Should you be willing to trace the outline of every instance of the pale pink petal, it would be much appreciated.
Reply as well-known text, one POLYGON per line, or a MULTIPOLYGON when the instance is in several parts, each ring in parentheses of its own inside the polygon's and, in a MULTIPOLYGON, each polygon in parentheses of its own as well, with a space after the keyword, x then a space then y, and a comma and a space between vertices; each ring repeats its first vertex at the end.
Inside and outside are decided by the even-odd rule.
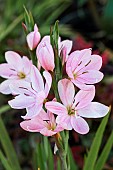
POLYGON ((82 118, 77 116, 78 117, 73 117, 75 116, 71 117, 71 122, 73 129, 77 132, 81 134, 85 134, 89 132, 89 127, 86 121, 82 118))
POLYGON ((52 102, 46 102, 45 106, 48 111, 49 109, 49 111, 58 115, 61 114, 66 114, 67 112, 67 110, 65 106, 60 103, 51 101, 52 102))
POLYGON ((21 71, 23 67, 22 63, 22 59, 20 55, 15 52, 11 51, 7 51, 5 54, 6 61, 7 61, 10 66, 11 64, 11 67, 18 71, 21 71))
POLYGON ((66 79, 63 79, 59 81, 58 84, 58 90, 60 98, 62 102, 65 106, 71 106, 71 104, 72 104, 75 92, 74 86, 72 82, 70 80, 66 79))
POLYGON ((91 61, 86 67, 87 70, 94 70, 92 69, 99 70, 102 66, 102 57, 98 55, 91 55, 91 61))
POLYGON ((43 108, 37 116, 36 115, 37 119, 39 118, 43 120, 50 120, 50 117, 48 111, 47 114, 44 110, 43 108))
POLYGON ((87 85, 82 82, 81 82, 76 79, 75 80, 73 79, 71 80, 75 85, 76 86, 82 90, 83 90, 87 91, 88 89, 88 91, 92 89, 93 85, 87 85))
POLYGON ((103 73, 97 70, 88 70, 87 72, 78 76, 77 80, 78 80, 84 83, 88 84, 92 84, 100 82, 103 78, 103 73))
POLYGON ((67 50, 67 54, 69 54, 72 48, 72 41, 70 40, 65 40, 61 42, 61 46, 66 48, 67 50))
POLYGON ((41 75, 38 69, 34 66, 33 68, 32 66, 31 76, 31 80, 33 89, 37 91, 38 92, 42 90, 44 90, 44 83, 41 75))
POLYGON ((34 119, 36 118, 33 119, 24 121, 20 123, 21 128, 27 131, 32 132, 41 132, 39 131, 45 127, 44 124, 43 120, 39 119, 34 119))
POLYGON ((17 94, 23 94, 33 96, 35 92, 33 90, 31 87, 31 84, 30 83, 23 80, 12 80, 10 84, 9 85, 12 93, 16 95, 17 94))
POLYGON ((45 41, 46 42, 40 42, 40 44, 38 46, 36 51, 37 57, 41 65, 45 70, 50 71, 48 70, 53 71, 54 67, 55 67, 54 60, 54 54, 53 49, 51 45, 50 43, 49 45, 49 43, 45 41))
POLYGON ((57 132, 50 130, 49 131, 46 127, 44 128, 39 132, 45 136, 51 136, 57 133, 57 132))
POLYGON ((109 107, 106 106, 100 103, 96 102, 91 102, 89 105, 79 110, 78 109, 78 114, 83 117, 90 118, 97 118, 104 117, 108 112, 109 111, 109 107))
POLYGON ((75 99, 75 103, 74 103, 76 110, 80 109, 86 106, 94 99, 95 93, 95 88, 93 85, 91 90, 89 90, 85 91, 81 90, 76 94, 75 99))
POLYGON ((30 50, 32 50, 37 47, 38 44, 40 40, 40 33, 37 31, 33 31, 29 33, 26 38, 27 39, 27 43, 29 47, 30 50))
POLYGON ((30 73, 32 65, 32 61, 31 61, 25 56, 24 55, 22 59, 23 67, 23 71, 26 75, 30 73))
POLYGON ((20 116, 24 119, 31 119, 38 115, 42 109, 43 104, 42 103, 40 104, 34 103, 36 104, 34 104, 30 107, 28 107, 26 108, 27 112, 25 116, 20 116))
POLYGON ((51 87, 52 82, 52 78, 50 73, 46 71, 45 72, 44 70, 43 75, 46 81, 45 86, 44 93, 45 91, 45 96, 47 97, 51 87))
POLYGON ((71 116, 67 114, 63 115, 61 115, 59 114, 56 119, 56 123, 57 123, 63 128, 67 130, 72 130, 71 120, 71 116))
POLYGON ((17 73, 14 69, 13 70, 9 64, 0 64, 0 76, 4 78, 10 78, 10 79, 16 76, 17 78, 17 73))
POLYGON ((37 24, 35 24, 34 27, 34 31, 37 32, 39 31, 37 24))
POLYGON ((0 93, 7 94, 11 94, 11 89, 10 91, 9 84, 13 81, 11 80, 7 80, 3 81, 0 85, 0 93))
POLYGON ((26 96, 22 94, 20 95, 15 97, 15 99, 8 101, 9 105, 13 108, 18 109, 24 109, 22 108, 31 107, 29 106, 33 105, 34 101, 35 102, 33 97, 30 96, 26 96))

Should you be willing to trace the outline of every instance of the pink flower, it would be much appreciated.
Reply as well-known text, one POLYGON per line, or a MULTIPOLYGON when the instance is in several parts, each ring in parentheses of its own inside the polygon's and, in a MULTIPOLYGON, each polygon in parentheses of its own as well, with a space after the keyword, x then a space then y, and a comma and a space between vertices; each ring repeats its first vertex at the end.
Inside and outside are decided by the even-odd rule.
POLYGON ((81 89, 86 90, 90 88, 91 86, 91 84, 93 84, 97 83, 102 80, 103 76, 103 72, 102 74, 99 70, 101 68, 102 64, 102 58, 98 55, 91 55, 91 50, 89 49, 84 49, 86 50, 77 51, 73 51, 75 52, 71 53, 67 61, 66 66, 66 71, 69 77, 74 84, 81 89))
POLYGON ((71 53, 72 45, 72 41, 70 40, 65 40, 60 42, 59 43, 59 49, 62 60, 62 65, 65 65, 63 64, 67 61, 70 51, 71 53))
POLYGON ((44 82, 42 77, 38 69, 34 66, 33 68, 32 66, 31 77, 31 83, 23 82, 25 83, 19 83, 21 82, 14 84, 10 84, 10 88, 12 92, 13 93, 19 95, 15 97, 16 98, 8 102, 11 107, 17 109, 22 109, 26 108, 27 112, 28 113, 24 116, 21 116, 25 119, 30 119, 35 116, 39 114, 39 113, 42 109, 44 100, 47 98, 49 91, 51 87, 52 79, 50 73, 46 71, 43 72, 43 75, 46 81, 45 85, 44 87, 44 82))
POLYGON ((5 58, 7 62, 8 63, 0 64, 0 76, 7 79, 8 80, 6 80, 2 83, 0 85, 0 92, 4 94, 10 94, 11 92, 10 87, 9 89, 9 84, 12 83, 20 81, 23 82, 28 81, 29 83, 30 79, 30 75, 32 64, 32 62, 25 56, 24 55, 21 59, 21 56, 15 52, 11 51, 9 51, 5 53, 5 58))
POLYGON ((49 36, 45 36, 41 41, 38 46, 36 52, 37 57, 41 65, 45 70, 49 71, 53 71, 55 66, 54 61, 54 54, 53 49, 50 43, 49 36))
POLYGON ((47 111, 47 113, 42 109, 38 115, 33 118, 29 120, 26 120, 20 123, 20 125, 24 130, 32 132, 39 132, 45 136, 50 136, 54 135, 59 132, 63 130, 64 130, 61 126, 56 124, 55 118, 53 114, 51 112, 47 111))
POLYGON ((34 27, 34 31, 30 32, 27 36, 26 39, 27 37, 27 42, 30 50, 32 50, 36 48, 39 42, 41 37, 39 32, 38 29, 37 25, 35 23, 34 27))
POLYGON ((85 91, 81 90, 74 96, 75 95, 75 91, 73 83, 69 80, 67 79, 63 79, 59 81, 58 86, 59 95, 61 100, 62 104, 58 102, 50 101, 52 102, 47 102, 45 105, 46 108, 53 113, 57 114, 56 122, 63 128, 68 130, 72 130, 72 128, 77 132, 81 134, 85 134, 88 133, 89 129, 89 127, 87 123, 82 117, 91 118, 99 118, 104 116, 108 113, 109 109, 110 108, 106 106, 97 102, 92 102, 93 99, 95 95, 95 87, 93 86, 91 87, 93 88, 88 91, 85 91))

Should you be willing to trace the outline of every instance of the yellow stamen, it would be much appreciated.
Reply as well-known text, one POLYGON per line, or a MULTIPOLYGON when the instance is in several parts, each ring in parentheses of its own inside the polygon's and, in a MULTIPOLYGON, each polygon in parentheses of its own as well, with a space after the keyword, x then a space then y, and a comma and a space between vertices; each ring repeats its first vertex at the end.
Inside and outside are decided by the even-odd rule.
POLYGON ((22 79, 26 78, 26 77, 25 73, 21 72, 19 72, 18 75, 19 78, 22 79))

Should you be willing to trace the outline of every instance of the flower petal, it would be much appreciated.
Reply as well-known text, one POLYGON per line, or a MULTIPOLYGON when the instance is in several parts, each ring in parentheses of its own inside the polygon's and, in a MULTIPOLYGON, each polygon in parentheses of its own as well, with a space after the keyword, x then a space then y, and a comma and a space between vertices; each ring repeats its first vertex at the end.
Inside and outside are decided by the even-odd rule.
POLYGON ((45 106, 48 111, 49 109, 49 111, 58 115, 60 114, 64 114, 67 113, 67 110, 65 106, 58 102, 54 102, 53 101, 49 102, 46 102, 45 106))
POLYGON ((79 110, 78 109, 78 114, 83 117, 90 118, 97 118, 104 117, 109 111, 109 107, 106 106, 100 103, 96 102, 93 102, 87 106, 86 107, 79 110))
POLYGON ((0 92, 4 94, 11 94, 11 89, 10 91, 9 84, 13 81, 11 80, 7 80, 3 81, 0 85, 0 92))
POLYGON ((92 89, 85 91, 81 90, 76 94, 75 99, 75 103, 74 103, 76 110, 83 108, 89 104, 93 99, 95 95, 95 88, 96 87, 92 86, 92 89))
POLYGON ((11 79, 17 77, 17 72, 11 68, 12 67, 8 64, 7 64, 3 63, 5 64, 0 64, 0 76, 4 78, 8 78, 11 79))
POLYGON ((22 63, 22 59, 20 55, 13 51, 7 51, 5 54, 6 62, 7 60, 8 64, 10 64, 14 69, 18 71, 22 71, 23 66, 22 63))
POLYGON ((45 87, 44 92, 45 90, 45 96, 47 97, 51 87, 52 82, 52 78, 50 73, 48 71, 44 71, 43 74, 43 75, 46 80, 45 87))
POLYGON ((46 127, 44 128, 39 132, 45 136, 51 136, 57 133, 57 132, 50 130, 49 131, 46 127))
POLYGON ((89 70, 85 73, 80 75, 79 74, 77 80, 84 83, 88 84, 92 84, 100 82, 103 78, 103 73, 97 70, 89 70))
POLYGON ((59 125, 63 128, 67 130, 72 130, 71 120, 71 116, 70 116, 67 114, 63 115, 58 115, 56 119, 56 123, 58 123, 58 125, 59 125))
POLYGON ((77 116, 78 117, 71 117, 71 122, 73 129, 77 132, 81 134, 85 134, 89 132, 89 127, 86 121, 82 118, 77 116))
POLYGON ((34 66, 33 68, 32 66, 31 76, 31 80, 33 89, 38 92, 44 90, 44 83, 41 75, 38 69, 34 66))
POLYGON ((22 94, 20 95, 15 97, 15 99, 8 101, 9 105, 13 108, 18 109, 23 109, 27 107, 31 107, 29 106, 33 105, 34 101, 35 102, 33 97, 29 96, 26 96, 22 94))
POLYGON ((58 90, 60 98, 62 102, 65 106, 70 106, 72 104, 74 97, 75 91, 73 83, 69 80, 67 79, 63 79, 59 81, 58 84, 58 90))

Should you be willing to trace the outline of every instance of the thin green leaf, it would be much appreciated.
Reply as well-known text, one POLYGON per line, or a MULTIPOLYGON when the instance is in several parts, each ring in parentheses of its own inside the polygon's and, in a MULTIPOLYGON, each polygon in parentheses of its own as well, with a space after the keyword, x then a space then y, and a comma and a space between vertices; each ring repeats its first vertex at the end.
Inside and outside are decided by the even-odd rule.
POLYGON ((6 170, 13 170, 13 169, 10 165, 8 161, 5 157, 1 150, 0 151, 0 159, 3 165, 6 170))
POLYGON ((14 28, 22 21, 23 17, 22 13, 21 15, 16 18, 6 29, 5 28, 3 32, 1 32, 0 37, 0 41, 1 41, 12 31, 13 31, 14 28))
POLYGON ((15 170, 21 170, 18 160, 17 156, 11 141, 8 134, 3 122, 1 116, 0 118, 0 141, 3 147, 5 153, 11 165, 14 169, 15 170))
POLYGON ((104 148, 103 149, 103 150, 100 156, 99 157, 99 158, 96 163, 94 170, 102 170, 107 159, 113 144, 113 131, 112 131, 110 136, 109 137, 109 138, 104 148))
POLYGON ((0 115, 5 112, 11 109, 12 108, 8 105, 5 105, 1 107, 0 110, 0 115))
POLYGON ((70 169, 74 170, 78 170, 77 165, 76 167, 75 160, 74 159, 70 148, 68 148, 68 152, 70 160, 70 169))
POLYGON ((109 112, 103 119, 97 131, 94 139, 89 152, 88 155, 85 160, 85 164, 83 170, 88 170, 90 166, 90 170, 94 170, 94 166, 98 155, 99 150, 103 136, 104 131, 109 117, 110 111, 109 112))

